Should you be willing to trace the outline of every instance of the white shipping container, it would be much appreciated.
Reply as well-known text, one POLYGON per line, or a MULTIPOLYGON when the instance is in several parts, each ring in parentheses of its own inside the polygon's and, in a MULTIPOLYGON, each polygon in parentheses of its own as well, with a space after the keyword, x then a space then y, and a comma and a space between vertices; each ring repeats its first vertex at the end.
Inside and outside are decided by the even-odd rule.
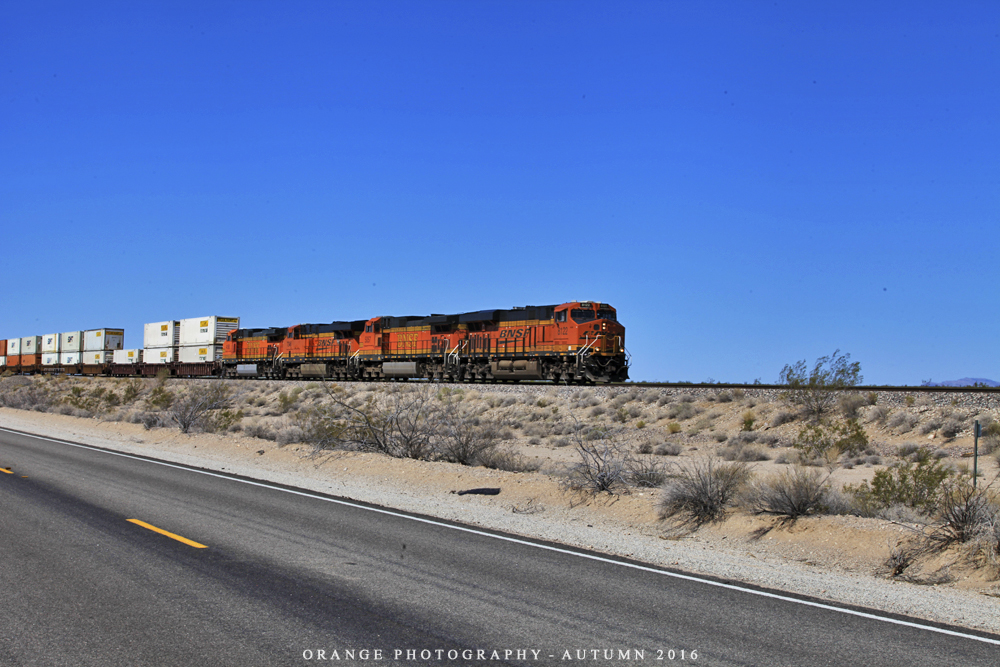
POLYGON ((105 351, 122 349, 124 340, 124 329, 104 329, 89 330, 84 332, 84 351, 105 351))
POLYGON ((222 344, 225 340, 226 336, 231 330, 239 328, 239 318, 211 316, 185 319, 180 321, 180 345, 187 346, 222 344))
POLYGON ((148 323, 144 325, 144 333, 143 348, 149 348, 175 347, 179 345, 180 325, 180 321, 167 321, 163 322, 148 323))
POLYGON ((182 363, 195 363, 221 361, 222 357, 223 349, 222 345, 207 345, 203 346, 181 346, 179 349, 179 361, 182 363))
POLYGON ((13 339, 8 339, 7 344, 7 356, 16 356, 21 354, 21 338, 15 338, 13 339))
POLYGON ((130 364, 141 363, 143 360, 143 349, 123 349, 113 351, 113 362, 116 364, 130 364))
POLYGON ((155 364, 160 364, 173 363, 176 359, 176 352, 177 348, 171 347, 161 347, 157 348, 148 348, 144 349, 143 356, 144 363, 155 364))
POLYGON ((60 364, 60 354, 57 352, 53 353, 52 352, 48 353, 42 353, 42 366, 55 366, 60 364))
POLYGON ((65 366, 70 365, 77 365, 81 363, 81 352, 64 352, 60 354, 60 364, 65 366))
MULTIPOLYGON (((47 334, 42 337, 41 351, 43 354, 48 353, 54 353, 58 354, 61 350, 60 345, 60 338, 59 334, 47 334)), ((57 362, 55 362, 49 365, 57 365, 57 362)), ((43 365, 45 365, 44 357, 43 359, 43 365)))
POLYGON ((83 348, 83 331, 73 331, 60 334, 60 352, 80 352, 83 348))
POLYGON ((0 367, 5 367, 6 365, 6 356, 0 356, 0 367))
POLYGON ((113 351, 98 350, 100 351, 86 351, 82 353, 82 363, 88 365, 103 365, 111 363, 113 358, 113 351))
POLYGON ((20 354, 25 355, 37 354, 40 353, 41 343, 41 336, 29 336, 20 338, 20 354))

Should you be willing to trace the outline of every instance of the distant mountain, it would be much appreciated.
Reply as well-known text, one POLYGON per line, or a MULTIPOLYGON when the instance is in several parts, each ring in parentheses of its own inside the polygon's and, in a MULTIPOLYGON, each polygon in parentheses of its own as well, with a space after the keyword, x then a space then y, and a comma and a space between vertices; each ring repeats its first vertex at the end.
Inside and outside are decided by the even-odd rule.
POLYGON ((957 387, 961 387, 972 386, 977 384, 992 387, 996 387, 1000 386, 1000 382, 988 379, 980 378, 963 378, 958 380, 938 382, 926 382, 921 386, 934 386, 957 387))

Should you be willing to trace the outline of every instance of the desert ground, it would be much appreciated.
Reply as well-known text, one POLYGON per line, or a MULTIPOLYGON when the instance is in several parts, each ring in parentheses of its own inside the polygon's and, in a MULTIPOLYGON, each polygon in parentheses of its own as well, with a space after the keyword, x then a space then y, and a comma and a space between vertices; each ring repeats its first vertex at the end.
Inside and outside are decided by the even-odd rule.
MULTIPOLYGON (((414 512, 566 544, 690 572, 982 630, 1000 631, 996 485, 1000 394, 837 392, 820 416, 810 415, 795 394, 771 389, 655 388, 357 383, 341 386, 319 383, 153 379, 140 380, 15 376, 0 378, 1 427, 292 485, 414 512), (770 511, 743 490, 736 493, 720 515, 700 523, 682 512, 666 517, 664 498, 671 484, 710 460, 715 467, 745 466, 747 488, 760 488, 793 471, 823 487, 823 500, 797 517, 770 511), (936 540, 949 525, 945 501, 861 503, 861 485, 872 485, 878 473, 935 469, 955 488, 968 486, 972 470, 973 422, 984 425, 977 465, 985 514, 966 540, 936 540), (358 419, 414 416, 410 430, 426 440, 420 447, 376 446, 358 436, 358 419), (611 461, 612 483, 594 482, 588 451, 611 461), (485 450, 458 454, 444 443, 463 435, 490 444, 485 450), (212 388, 225 387, 220 400, 194 416, 184 410, 212 388), (863 440, 837 440, 849 423, 863 440), (500 489, 497 495, 457 494, 477 488, 500 489)), ((0 467, 16 466, 16 461, 0 460, 0 467)))

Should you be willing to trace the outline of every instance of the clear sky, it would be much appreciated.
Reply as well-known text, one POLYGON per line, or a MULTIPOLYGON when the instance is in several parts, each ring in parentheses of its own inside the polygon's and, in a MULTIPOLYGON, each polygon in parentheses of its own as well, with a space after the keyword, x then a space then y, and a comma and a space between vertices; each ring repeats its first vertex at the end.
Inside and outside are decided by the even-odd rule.
POLYGON ((0 222, 2 228, 0 338, 100 327, 126 327, 126 347, 142 346, 142 323, 212 314, 240 316, 249 327, 597 300, 613 304, 624 322, 634 380, 776 381, 783 364, 842 351, 861 363, 865 382, 908 384, 970 376, 1000 379, 998 262, 1000 234, 1000 2, 449 2, 3 2, 0 7, 0 222))

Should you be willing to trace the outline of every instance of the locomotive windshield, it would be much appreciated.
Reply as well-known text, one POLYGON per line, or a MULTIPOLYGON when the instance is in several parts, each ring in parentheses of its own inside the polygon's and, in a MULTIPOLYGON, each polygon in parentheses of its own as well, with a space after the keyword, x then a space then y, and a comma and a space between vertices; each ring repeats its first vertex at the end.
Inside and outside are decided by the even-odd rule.
POLYGON ((597 314, 597 318, 612 321, 616 321, 616 314, 614 310, 608 309, 598 309, 597 314))
POLYGON ((578 324, 589 322, 596 319, 595 312, 591 309, 572 309, 571 316, 574 322, 578 324))

